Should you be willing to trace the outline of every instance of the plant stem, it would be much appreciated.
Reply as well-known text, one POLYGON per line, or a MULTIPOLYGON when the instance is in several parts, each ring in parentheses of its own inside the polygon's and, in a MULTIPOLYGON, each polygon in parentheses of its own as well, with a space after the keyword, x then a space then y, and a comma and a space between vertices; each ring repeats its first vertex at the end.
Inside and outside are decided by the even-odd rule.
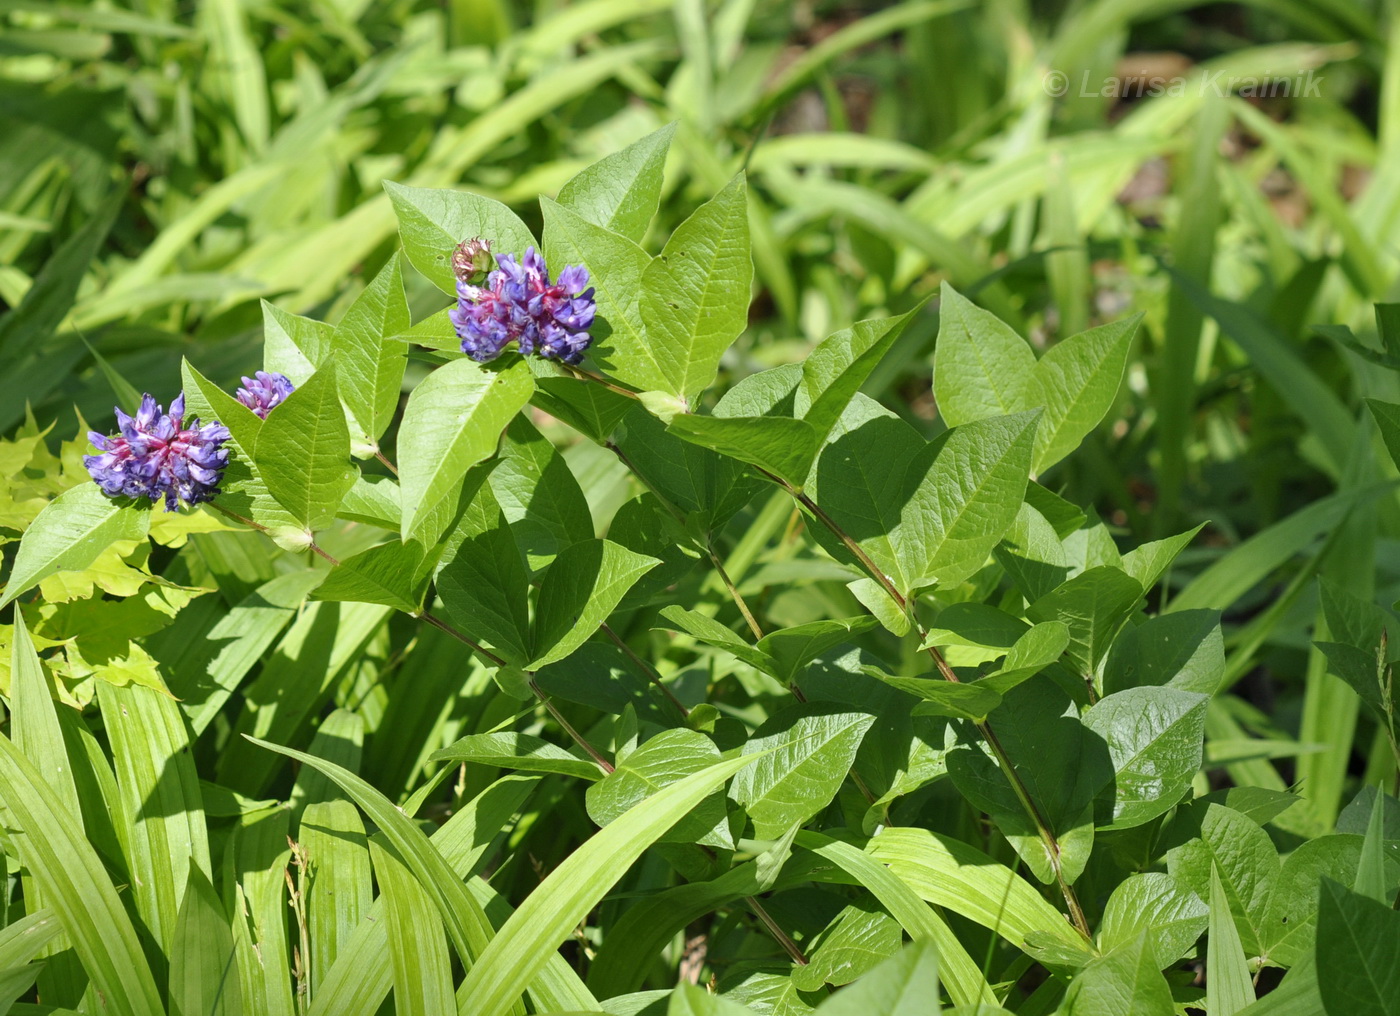
POLYGON ((707 540, 705 548, 716 572, 728 591, 733 601, 737 606, 756 640, 762 639, 764 634, 757 620, 725 569, 711 542, 707 540))
POLYGON ((600 376, 572 365, 556 361, 557 365, 564 373, 577 379, 599 384, 609 390, 634 400, 639 399, 638 393, 618 385, 600 376))
MULTIPOLYGON (((533 672, 525 671, 530 688, 551 716, 579 747, 583 749, 606 773, 614 772, 614 766, 566 719, 536 682, 533 672)), ((498 667, 509 667, 507 662, 426 610, 418 616, 423 620, 453 638, 498 667)))
POLYGON ((774 920, 756 897, 748 896, 745 901, 775 939, 798 965, 806 965, 810 962, 801 949, 795 942, 774 920))
MULTIPOLYGON (((262 525, 213 502, 207 502, 209 506, 224 515, 253 529, 266 534, 270 534, 268 527, 262 525)), ((308 541, 308 549, 327 561, 333 566, 339 566, 341 562, 316 544, 313 538, 308 541)), ((308 537, 312 535, 308 532, 308 537)))
POLYGON ((633 662, 653 684, 657 686, 677 708, 684 718, 690 714, 688 709, 663 682, 658 672, 634 651, 607 623, 603 622, 600 626, 604 632, 633 662))
POLYGON ((375 456, 391 473, 396 479, 399 475, 399 471, 396 467, 380 450, 376 449, 375 456))

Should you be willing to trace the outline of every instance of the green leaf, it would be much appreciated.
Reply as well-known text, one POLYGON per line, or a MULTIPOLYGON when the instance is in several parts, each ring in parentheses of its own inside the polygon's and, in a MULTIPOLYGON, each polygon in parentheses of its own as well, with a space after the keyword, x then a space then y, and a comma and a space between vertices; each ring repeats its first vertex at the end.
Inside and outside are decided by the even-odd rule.
POLYGON ((1066 992, 1065 1001, 1060 1011, 1066 1016, 1171 1016, 1175 1011, 1170 988, 1156 965, 1154 956, 1145 936, 1139 936, 1130 943, 1090 962, 1075 977, 1066 992))
POLYGON ((1225 672, 1225 651, 1219 610, 1189 610, 1158 616, 1136 626, 1128 625, 1113 643, 1102 670, 1103 690, 1109 694, 1136 686, 1164 686, 1210 695, 1216 691, 1225 672))
POLYGON ((493 254, 509 253, 519 258, 536 243, 529 230, 509 208, 495 200, 467 192, 413 187, 386 181, 384 185, 397 217, 404 250, 414 267, 443 291, 455 297, 456 280, 451 264, 451 255, 458 244, 475 236, 489 240, 493 254))
POLYGON ((1232 1016, 1255 1000, 1246 957, 1217 868, 1211 871, 1206 970, 1206 996, 1207 1010, 1213 1015, 1232 1016))
POLYGON ((923 700, 913 711, 914 715, 946 716, 981 721, 1002 703, 1002 695, 980 683, 956 683, 934 677, 920 678, 899 677, 886 674, 878 668, 871 666, 863 668, 867 674, 898 690, 914 695, 923 700))
POLYGON ((491 527, 464 539, 436 574, 437 588, 447 619, 514 665, 524 668, 529 657, 528 579, 522 554, 489 489, 483 487, 472 507, 481 504, 491 527))
MULTIPOLYGON (((307 914, 309 949, 308 978, 314 998, 325 983, 338 957, 347 950, 357 927, 373 907, 373 892, 371 859, 363 822, 357 808, 349 801, 338 796, 330 800, 318 800, 306 804, 298 823, 296 836, 304 852, 310 873, 310 885, 305 891, 304 907, 307 914)), ((332 787, 328 794, 340 793, 332 787)), ((314 772, 304 768, 302 775, 314 772)), ((326 731, 325 723, 317 735, 326 731)))
POLYGON ((1157 582, 1180 552, 1189 544, 1206 524, 1202 523, 1189 531, 1165 539, 1142 544, 1125 554, 1122 559, 1124 570, 1141 584, 1144 590, 1150 590, 1157 582))
POLYGON ((685 440, 758 467, 783 479, 799 489, 803 486, 818 451, 819 439, 814 429, 805 421, 775 416, 747 416, 725 417, 682 414, 674 417, 667 431, 685 440))
POLYGON ((740 174, 675 230, 658 257, 647 266, 642 277, 641 309, 647 337, 666 383, 663 390, 693 406, 698 396, 713 382, 722 355, 746 326, 752 276, 745 180, 740 174))
MULTIPOLYGON (((1320 836, 1302 843, 1287 856, 1282 865, 1272 892, 1263 925, 1265 954, 1271 963, 1290 967, 1303 962, 1314 954, 1319 902, 1319 888, 1323 877, 1344 883, 1354 880, 1363 855, 1364 838, 1352 833, 1320 836)), ((1381 897, 1386 897, 1386 878, 1381 877, 1381 897)))
POLYGON ((176 925, 176 936, 170 948, 170 1016, 237 1016, 244 1012, 240 982, 235 967, 234 944, 229 922, 210 880, 196 867, 191 866, 176 925))
POLYGON ((669 786, 602 829, 560 863, 508 919, 468 971, 458 996, 472 1001, 473 1016, 503 1016, 555 950, 651 844, 731 776, 756 761, 752 754, 722 761, 669 786))
POLYGON ((490 473, 490 489, 510 525, 514 538, 525 554, 527 565, 532 576, 549 565, 563 549, 575 543, 592 539, 595 535, 592 515, 578 482, 559 450, 522 415, 515 415, 508 424, 499 463, 490 473))
POLYGON ((1070 636, 1068 627, 1056 620, 1036 624, 1026 631, 1009 650, 1000 669, 979 680, 977 684, 1003 695, 1057 661, 1068 647, 1070 636))
POLYGON ((1092 675, 1144 592, 1138 581, 1116 567, 1106 565, 1088 569, 1033 602, 1027 609, 1027 616, 1036 622, 1059 621, 1069 627, 1070 643, 1066 650, 1069 660, 1082 675, 1092 675))
POLYGON ((422 546, 391 541, 369 548, 343 560, 312 593, 312 598, 327 601, 349 601, 382 604, 416 615, 421 611, 427 583, 426 577, 419 577, 424 558, 422 546))
POLYGON ((406 865, 433 899, 454 946, 464 964, 470 965, 480 957, 493 930, 480 906, 438 850, 434 848, 420 827, 365 781, 342 767, 310 755, 248 736, 253 744, 287 756, 312 767, 332 781, 365 812, 392 845, 406 865))
POLYGON ((96 694, 112 752, 122 809, 132 824, 125 836, 125 847, 133 881, 132 893, 138 913, 156 942, 168 951, 175 939, 179 911, 191 868, 198 868, 208 879, 212 872, 202 800, 187 728, 177 703, 166 693, 135 685, 120 687, 101 681, 96 694))
POLYGON ((994 315, 972 304, 944 281, 941 292, 939 332, 934 365, 934 393, 944 419, 951 428, 992 416, 1012 414, 1024 408, 1036 366, 1035 356, 1027 342, 994 315))
POLYGON ((270 493, 309 533, 331 525, 344 493, 353 485, 357 474, 350 462, 350 443, 348 425, 339 400, 335 360, 330 358, 263 421, 251 454, 270 493))
POLYGON ((801 991, 820 991, 825 984, 840 986, 855 980, 898 951, 902 941, 900 925, 875 904, 847 905, 813 941, 813 945, 807 949, 808 964, 795 969, 792 976, 794 985, 801 991))
MULTIPOLYGON (((720 752, 710 739, 698 731, 677 728, 661 732, 624 756, 620 755, 615 771, 587 789, 586 806, 590 817, 600 826, 606 826, 665 787, 704 769, 719 760, 720 752)), ((699 843, 709 847, 732 850, 734 844, 729 832, 727 815, 722 796, 711 794, 661 838, 661 842, 699 843)))
POLYGON ((376 837, 370 841, 375 873, 385 904, 385 915, 388 926, 388 949, 393 975, 395 1011, 411 1013, 453 1013, 456 1008, 453 987, 451 961, 441 919, 432 900, 394 850, 376 837))
POLYGON ((948 772, 959 792, 976 807, 990 815, 1037 878, 1048 884, 1056 880, 1056 865, 1066 881, 1072 883, 1082 871, 1093 843, 1093 799, 1112 778, 1113 772, 1106 743, 1079 720, 1077 708, 1055 683, 1043 676, 1016 687, 1004 696, 995 721, 996 734, 1019 779, 1059 844, 1059 856, 1052 858, 1038 831, 998 762, 983 750, 980 742, 958 748, 948 754, 948 772))
POLYGON ((330 349, 335 327, 325 322, 291 313, 262 300, 264 335, 264 370, 283 373, 296 385, 304 383, 324 360, 330 349))
MULTIPOLYGON (((753 1016, 754 1010, 722 996, 714 994, 697 986, 682 982, 670 993, 670 999, 665 1011, 665 1016, 753 1016)), ((610 1005, 618 1000, 609 999, 610 1005)))
POLYGON ((25 835, 18 843, 20 861, 27 867, 49 906, 58 915, 88 976, 113 1010, 138 1016, 162 1016, 165 1011, 137 935, 101 862, 76 820, 37 770, 6 737, 0 736, 0 798, 9 810, 12 820, 25 835))
POLYGON ((818 447, 824 444, 860 387, 867 380, 908 324, 923 309, 921 305, 898 317, 862 321, 833 334, 817 345, 802 363, 797 407, 801 418, 815 431, 818 447))
MULTIPOLYGON (((396 339, 410 327, 409 309, 404 295, 399 258, 393 255, 375 278, 352 303, 330 336, 329 345, 335 356, 340 397, 362 432, 361 440, 374 447, 389 425, 397 409, 406 363, 403 346, 396 339)), ((372 455, 372 448, 367 448, 362 455, 372 455)))
POLYGON ((1199 897, 1181 886, 1170 876, 1160 871, 1129 875, 1114 889, 1105 907, 1099 930, 1100 947, 1106 952, 1130 943, 1140 934, 1146 933, 1152 948, 1156 969, 1166 969, 1187 953, 1207 926, 1209 910, 1199 897))
POLYGON ((1073 451, 1111 408, 1125 371, 1131 341, 1142 315, 1138 314, 1067 338, 1053 345, 1036 364, 1032 381, 1026 393, 1025 408, 1043 407, 1045 412, 1036 436, 1034 471, 1041 473, 1073 451))
POLYGON ((897 954, 886 959, 850 987, 838 992, 817 1008, 818 1016, 870 1016, 876 1012, 884 1016, 921 1016, 938 1013, 938 951, 932 942, 926 940, 909 944, 897 954))
POLYGON ((767 653, 748 643, 724 625, 709 616, 674 605, 662 608, 660 615, 670 621, 680 630, 709 645, 723 649, 763 673, 773 674, 778 670, 777 663, 767 653))
POLYGON ((557 202, 594 224, 640 243, 658 207, 666 158, 677 125, 671 123, 581 171, 560 189, 557 202))
POLYGON ((1188 791, 1202 763, 1207 696, 1166 688, 1141 687, 1122 691, 1102 698, 1084 714, 1083 724, 1106 740, 1114 771, 1112 790, 1102 800, 1112 817, 1100 827, 1122 829, 1142 824, 1170 810, 1188 791))
POLYGON ((1325 1011, 1330 1016, 1386 1016, 1400 1010, 1400 914, 1384 904, 1352 892, 1330 879, 1323 879, 1318 916, 1317 951, 1317 980, 1325 1011))
POLYGON ((758 764, 744 771, 731 788, 730 796, 748 812, 758 839, 776 839, 794 825, 806 822, 824 809, 836 793, 848 773, 865 734, 875 720, 870 714, 847 712, 822 703, 800 703, 782 710, 760 726, 744 747, 745 757, 761 753, 758 764))
POLYGON ((81 822, 80 801, 54 702, 50 680, 46 675, 19 607, 15 605, 10 667, 10 691, 11 735, 17 747, 42 775, 50 787, 63 802, 66 809, 81 822))
POLYGON ((1039 414, 1034 412, 974 421, 958 427, 947 436, 912 499, 905 517, 917 532, 923 559, 917 572, 919 583, 935 583, 944 587, 957 585, 981 568, 1014 521, 1024 496, 1039 414))
POLYGON ((24 533, 0 601, 0 607, 5 606, 49 576, 62 571, 78 571, 87 567, 112 544, 118 541, 145 539, 149 524, 149 506, 108 498, 94 483, 83 483, 62 493, 42 509, 24 533))
POLYGON ((469 360, 454 360, 432 372, 412 390, 399 430, 399 483, 403 517, 401 532, 405 541, 422 538, 431 511, 459 486, 468 469, 495 454, 503 429, 529 400, 535 386, 524 361, 518 360, 502 371, 492 372, 469 360))
POLYGON ((660 563, 658 559, 634 553, 609 540, 590 540, 567 547, 557 556, 542 580, 534 625, 532 670, 563 659, 591 637, 612 612, 623 596, 638 578, 660 563))
POLYGON ((597 763, 580 758, 533 735, 511 732, 468 735, 429 756, 430 761, 466 762, 530 772, 554 773, 595 781, 602 776, 597 763))
MULTIPOLYGON (((595 224, 563 206, 542 197, 545 251, 550 264, 557 265, 556 272, 570 264, 581 264, 588 268, 600 322, 593 330, 595 339, 588 354, 611 377, 645 391, 668 388, 668 380, 653 342, 648 339, 641 311, 642 279, 653 259, 636 241, 595 224)), ((587 387, 601 389, 600 385, 584 382, 587 387)))
POLYGON ((816 621, 771 632, 759 640, 755 649, 765 654, 772 660, 772 670, 766 671, 782 683, 793 682, 806 665, 837 646, 847 643, 856 635, 871 629, 878 623, 873 617, 860 616, 851 618, 816 621))
POLYGON ((1260 955, 1267 938, 1265 927, 1270 897, 1279 878, 1280 867, 1276 851, 1267 833, 1251 819, 1230 808, 1211 802, 1202 817, 1199 835, 1166 853, 1168 873, 1181 884, 1203 898, 1209 898, 1212 869, 1217 869, 1247 955, 1260 955))

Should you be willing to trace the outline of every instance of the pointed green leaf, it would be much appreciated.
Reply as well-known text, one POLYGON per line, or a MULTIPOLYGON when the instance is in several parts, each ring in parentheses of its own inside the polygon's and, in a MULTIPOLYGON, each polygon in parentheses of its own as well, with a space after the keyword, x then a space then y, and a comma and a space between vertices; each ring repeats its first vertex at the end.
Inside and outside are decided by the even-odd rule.
POLYGON ((777 476, 800 488, 805 482, 818 449, 818 435, 806 421, 781 417, 751 416, 726 417, 680 414, 671 421, 667 431, 682 439, 750 464, 777 476))
POLYGON ((1386 1016, 1400 1010, 1400 914, 1382 903, 1349 891, 1334 881, 1324 878, 1321 891, 1316 949, 1318 985, 1327 1016, 1386 1016))
POLYGON ((423 548, 416 544, 406 544, 392 541, 369 548, 343 560, 312 593, 312 599, 328 601, 351 601, 386 605, 415 615, 421 610, 427 583, 427 576, 419 577, 424 558, 423 548))
POLYGON ((330 526, 344 494, 354 483, 357 472, 350 462, 350 438, 346 419, 338 397, 336 361, 328 359, 305 384, 298 388, 262 422, 251 454, 270 494, 309 532, 330 526))
POLYGON ((593 224, 640 242, 658 206, 666 158, 675 130, 675 123, 667 125, 581 171, 559 190, 558 203, 593 224))
POLYGON ((143 540, 147 534, 150 516, 148 504, 137 505, 126 499, 115 500, 107 497, 95 483, 84 483, 63 492, 40 511, 23 535, 0 600, 0 607, 5 606, 49 576, 62 571, 74 571, 86 568, 113 543, 123 540, 143 540))
POLYGON ((901 316, 863 321, 835 333, 817 345, 802 363, 802 375, 798 403, 799 415, 815 430, 818 446, 825 442, 851 400, 904 330, 906 325, 923 309, 921 305, 901 316))
POLYGON ((529 772, 555 773, 595 781, 603 776, 597 763, 580 758, 534 735, 512 732, 467 735, 428 757, 434 761, 465 762, 529 772))
POLYGON ((698 396, 714 381, 721 357, 746 326, 752 276, 745 180, 741 174, 677 228, 659 256, 645 269, 642 279, 642 314, 648 339, 667 383, 664 390, 693 406, 698 396))
POLYGON ((1168 811, 1190 791, 1191 784, 1202 763, 1207 696, 1169 688, 1141 687, 1106 695, 1084 714, 1083 723, 1106 740, 1115 773, 1109 805, 1112 814, 1100 826, 1104 828, 1127 828, 1142 824, 1168 811))
MULTIPOLYGON (((677 728, 661 732, 619 759, 615 770, 588 788, 586 799, 587 814, 600 826, 606 826, 665 787, 704 769, 720 759, 720 751, 709 738, 699 731, 677 728)), ((713 848, 732 849, 734 844, 729 831, 727 814, 722 796, 710 795, 661 838, 662 842, 698 843, 713 848)))
POLYGON ((944 281, 939 305, 940 325, 935 354, 934 393, 942 416, 949 426, 954 427, 987 417, 1012 414, 1026 408, 1025 396, 1031 387, 1036 363, 1035 356, 1027 342, 993 314, 976 307, 944 281))
POLYGON ((1155 963, 1155 957, 1144 936, 1140 935, 1136 939, 1089 963, 1075 977, 1067 991, 1061 1011, 1065 1016, 1171 1016, 1175 1011, 1170 987, 1155 963))
POLYGON ((541 583, 534 628, 534 657, 528 669, 534 670, 565 658, 593 635, 637 579, 660 563, 658 559, 635 553, 609 540, 590 540, 567 547, 556 557, 541 583))
MULTIPOLYGON (((410 316, 403 289, 399 258, 395 255, 352 303, 330 336, 329 346, 335 355, 340 396, 362 433, 356 437, 374 447, 390 424, 397 408, 406 364, 403 345, 396 338, 410 328, 410 316)), ((363 454, 367 456, 373 453, 367 448, 363 454)))
POLYGON ((744 771, 731 788, 731 797, 750 814, 757 839, 775 839, 795 824, 804 823, 826 807, 848 774, 861 742, 874 720, 871 714, 841 711, 823 703, 801 703, 784 709, 760 726, 744 747, 745 756, 763 753, 756 765, 744 771))
POLYGON ((456 1011, 451 960, 441 919, 432 900, 392 847, 376 837, 370 841, 375 873, 385 904, 385 919, 388 926, 388 950, 392 969, 395 1011, 405 1013, 444 1014, 456 1011))
POLYGON ((1208 1011, 1214 1016, 1232 1016, 1256 1000, 1243 947, 1217 869, 1211 871, 1206 970, 1206 1000, 1208 1011))
POLYGON ((386 181, 384 185, 395 211, 405 252, 415 268, 447 294, 456 296, 456 280, 451 264, 451 255, 458 244, 476 236, 490 241, 492 254, 508 253, 520 258, 535 242, 529 230, 509 208, 497 201, 470 192, 412 187, 386 181))
POLYGON ((1034 469, 1038 473, 1042 472, 1079 446, 1084 437, 1100 422, 1113 404, 1125 370, 1131 341, 1141 318, 1139 314, 1067 338, 1051 347, 1035 366, 1033 380, 1026 393, 1025 408, 1043 407, 1046 411, 1037 434, 1034 469))
POLYGON ((176 935, 171 947, 170 964, 170 1016, 240 1016, 244 1011, 240 983, 235 966, 234 942, 229 921, 210 881, 197 867, 191 867, 176 926, 176 935))

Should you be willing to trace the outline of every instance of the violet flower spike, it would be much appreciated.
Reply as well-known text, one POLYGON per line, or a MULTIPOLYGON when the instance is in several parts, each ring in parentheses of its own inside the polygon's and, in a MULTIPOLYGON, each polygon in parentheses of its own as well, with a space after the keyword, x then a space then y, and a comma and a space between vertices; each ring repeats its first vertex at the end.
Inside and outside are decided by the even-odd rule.
POLYGON ((235 392, 237 400, 260 418, 265 419, 271 411, 283 402, 296 389, 291 380, 279 372, 256 371, 254 378, 245 376, 241 378, 243 386, 235 392))
POLYGON ((458 280, 458 306, 449 313, 465 354, 482 363, 495 359, 511 341, 516 341, 521 352, 574 364, 580 362, 592 339, 589 333, 596 313, 593 288, 588 287, 589 274, 584 266, 566 266, 556 282, 551 282, 543 257, 531 246, 520 261, 510 254, 500 255, 483 288, 458 280))
POLYGON ((115 409, 119 432, 109 436, 89 431, 89 438, 101 454, 84 456, 84 463, 93 479, 108 497, 146 498, 153 501, 165 498, 165 510, 174 511, 178 504, 192 505, 211 500, 220 493, 218 484, 228 463, 228 450, 222 447, 230 436, 227 428, 216 422, 201 425, 196 416, 186 420, 184 393, 171 402, 169 414, 146 393, 134 417, 115 409))

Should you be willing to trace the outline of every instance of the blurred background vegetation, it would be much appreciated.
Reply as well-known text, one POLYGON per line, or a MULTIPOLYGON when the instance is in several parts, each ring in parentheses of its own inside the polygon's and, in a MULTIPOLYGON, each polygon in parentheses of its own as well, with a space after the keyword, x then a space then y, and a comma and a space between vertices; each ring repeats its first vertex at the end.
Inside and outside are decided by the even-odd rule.
MULTIPOLYGON (((1138 309, 1147 313, 1117 410, 1078 455, 1043 481, 1100 513, 1128 543, 1211 523, 1179 565, 1176 585, 1258 532, 1257 571, 1221 588, 1237 696, 1213 713, 1211 736, 1225 744, 1245 733, 1330 746, 1274 768, 1254 753, 1230 761, 1241 781, 1273 787, 1306 778, 1324 828, 1338 809, 1346 774, 1382 776, 1388 757, 1357 724, 1355 703, 1310 644, 1319 571, 1387 604, 1400 595, 1400 514, 1393 498, 1351 498, 1382 478, 1363 396, 1400 400, 1396 375, 1387 369, 1372 305, 1395 291, 1400 176, 1400 17, 1382 0, 1264 0, 1206 5, 1168 0, 838 2, 757 0, 190 0, 0 1, 0 303, 0 432, 12 432, 29 410, 58 437, 81 432, 78 413, 104 427, 113 400, 108 369, 165 398, 177 388, 182 354, 225 386, 260 363, 261 300, 332 321, 398 247, 384 181, 475 190, 507 202, 538 227, 537 194, 551 194, 578 169, 672 120, 680 123, 655 232, 661 237, 739 168, 748 168, 757 283, 749 328, 726 362, 728 380, 802 356, 817 340, 857 319, 909 310, 947 279, 1042 344, 1138 309), (1177 85, 1152 95, 1153 76, 1177 85)), ((930 434, 940 429, 929 367, 938 318, 929 310, 866 389, 930 434)), ((442 308, 442 296, 408 272, 416 319, 442 308)))

